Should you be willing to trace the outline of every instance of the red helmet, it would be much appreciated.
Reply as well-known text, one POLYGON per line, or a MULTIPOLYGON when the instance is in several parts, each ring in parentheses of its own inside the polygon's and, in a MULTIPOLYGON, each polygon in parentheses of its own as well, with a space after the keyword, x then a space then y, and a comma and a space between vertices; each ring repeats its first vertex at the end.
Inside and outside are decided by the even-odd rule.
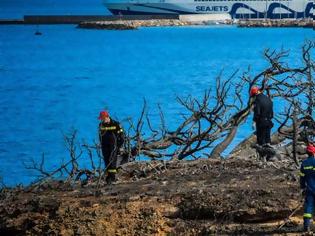
POLYGON ((108 118, 109 117, 109 113, 106 111, 101 111, 98 118, 99 120, 103 120, 104 118, 108 118))
POLYGON ((309 144, 306 149, 307 153, 314 155, 315 155, 315 146, 313 144, 309 144))
POLYGON ((251 97, 257 95, 260 89, 256 86, 253 86, 250 91, 250 95, 251 97))

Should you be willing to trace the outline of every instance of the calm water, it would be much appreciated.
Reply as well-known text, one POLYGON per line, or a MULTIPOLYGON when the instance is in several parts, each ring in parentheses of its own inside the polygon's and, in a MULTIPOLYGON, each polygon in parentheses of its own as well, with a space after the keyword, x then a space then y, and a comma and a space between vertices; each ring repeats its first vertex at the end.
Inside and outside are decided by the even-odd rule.
POLYGON ((24 15, 103 15, 107 15, 111 13, 102 5, 102 0, 0 0, 0 18, 16 18, 18 19, 23 18, 24 15))
MULTIPOLYGON (((249 64, 255 72, 265 66, 262 54, 264 48, 283 48, 291 50, 290 63, 299 64, 300 47, 306 39, 314 39, 314 31, 305 29, 240 29, 233 27, 186 27, 144 28, 134 31, 106 31, 77 29, 74 25, 60 26, 0 26, 0 162, 0 174, 6 184, 29 183, 35 174, 24 168, 23 162, 27 162, 31 159, 39 159, 45 152, 48 168, 52 168, 68 157, 63 140, 63 133, 73 128, 78 129, 79 140, 83 139, 90 143, 97 138, 97 115, 102 108, 107 107, 114 116, 120 119, 139 116, 144 98, 149 102, 150 116, 156 124, 158 120, 157 103, 161 104, 169 127, 176 127, 183 109, 175 100, 175 96, 184 96, 190 94, 200 98, 204 89, 213 86, 215 76, 223 69, 226 76, 238 69, 246 70, 249 64), (34 32, 38 29, 42 32, 43 36, 35 36, 34 32)), ((251 133, 249 121, 242 126, 237 137, 237 142, 251 133)))

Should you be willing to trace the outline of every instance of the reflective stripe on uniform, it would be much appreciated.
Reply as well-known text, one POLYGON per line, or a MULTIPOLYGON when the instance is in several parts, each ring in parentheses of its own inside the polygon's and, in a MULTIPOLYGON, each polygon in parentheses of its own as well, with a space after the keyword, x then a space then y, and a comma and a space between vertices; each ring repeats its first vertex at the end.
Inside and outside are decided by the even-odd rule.
POLYGON ((306 218, 312 218, 312 214, 308 213, 304 213, 303 217, 306 218))
POLYGON ((105 131, 111 130, 115 130, 118 128, 115 126, 111 126, 107 127, 100 127, 100 130, 105 131))
POLYGON ((119 133, 123 132, 123 129, 121 129, 117 132, 119 133))
POLYGON ((117 170, 115 169, 108 169, 108 173, 117 173, 117 170))
POLYGON ((309 170, 313 169, 313 166, 306 166, 302 168, 305 170, 309 170))
POLYGON ((298 174, 302 177, 306 176, 305 175, 305 174, 301 172, 298 174))

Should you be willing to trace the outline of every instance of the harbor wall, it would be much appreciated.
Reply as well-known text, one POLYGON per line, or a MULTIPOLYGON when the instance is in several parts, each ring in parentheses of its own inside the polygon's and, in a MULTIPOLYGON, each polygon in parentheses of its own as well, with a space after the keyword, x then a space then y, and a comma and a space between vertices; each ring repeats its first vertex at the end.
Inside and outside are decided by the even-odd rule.
POLYGON ((108 21, 129 20, 144 20, 167 19, 177 19, 180 17, 177 15, 126 15, 122 16, 106 15, 25 15, 23 19, 0 19, 0 24, 78 24, 82 22, 91 21, 108 21))
POLYGON ((189 22, 213 22, 224 22, 228 20, 232 20, 231 15, 227 13, 223 14, 195 14, 183 15, 179 15, 179 20, 189 22))
POLYGON ((24 20, 25 24, 78 24, 82 22, 89 21, 108 21, 129 20, 135 20, 168 19, 178 19, 178 15, 167 15, 169 16, 161 15, 136 15, 116 16, 110 15, 106 16, 96 15, 95 16, 91 15, 85 15, 87 16, 81 15, 71 16, 63 15, 53 16, 55 15, 47 16, 42 16, 26 15, 25 17, 24 15, 24 20))

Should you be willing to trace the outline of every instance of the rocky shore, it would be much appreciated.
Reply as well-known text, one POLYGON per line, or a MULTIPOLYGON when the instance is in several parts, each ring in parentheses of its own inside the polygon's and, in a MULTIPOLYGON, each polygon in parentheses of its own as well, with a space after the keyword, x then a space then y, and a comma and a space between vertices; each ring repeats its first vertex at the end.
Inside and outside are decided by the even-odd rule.
POLYGON ((300 20, 273 20, 267 19, 269 20, 241 20, 238 22, 238 26, 241 27, 297 27, 310 28, 314 28, 314 21, 310 19, 300 20))
POLYGON ((179 20, 171 19, 156 19, 154 20, 132 20, 110 21, 91 21, 83 22, 78 25, 79 28, 94 29, 106 29, 113 30, 111 29, 120 30, 125 30, 136 29, 140 27, 165 26, 180 26, 191 25, 194 23, 179 20))
POLYGON ((123 166, 119 173, 119 181, 113 185, 98 185, 93 181, 85 183, 49 182, 37 187, 2 189, 0 196, 0 235, 186 235, 276 235, 280 234, 295 235, 301 231, 302 219, 302 200, 298 185, 297 171, 279 162, 260 162, 256 160, 203 160, 192 161, 175 161, 169 162, 155 161, 143 163, 129 163, 123 166))
POLYGON ((248 20, 250 19, 243 20, 239 20, 209 21, 186 21, 175 19, 154 19, 150 20, 133 20, 99 21, 89 21, 81 22, 78 26, 78 28, 95 29, 121 30, 127 30, 136 29, 140 27, 148 27, 171 26, 176 26, 199 25, 209 25, 213 24, 232 25, 236 25, 240 27, 295 27, 314 28, 314 21, 309 19, 303 20, 262 20, 248 20))

